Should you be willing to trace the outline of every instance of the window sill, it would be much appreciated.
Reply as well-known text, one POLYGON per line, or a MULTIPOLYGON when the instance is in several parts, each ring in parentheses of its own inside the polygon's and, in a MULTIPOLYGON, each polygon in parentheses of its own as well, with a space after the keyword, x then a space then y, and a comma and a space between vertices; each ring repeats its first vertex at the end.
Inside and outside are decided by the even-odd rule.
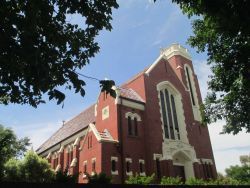
POLYGON ((126 175, 129 176, 133 176, 133 172, 131 170, 130 172, 126 172, 126 175))
POLYGON ((111 171, 111 174, 114 175, 118 175, 118 170, 114 171, 111 171))

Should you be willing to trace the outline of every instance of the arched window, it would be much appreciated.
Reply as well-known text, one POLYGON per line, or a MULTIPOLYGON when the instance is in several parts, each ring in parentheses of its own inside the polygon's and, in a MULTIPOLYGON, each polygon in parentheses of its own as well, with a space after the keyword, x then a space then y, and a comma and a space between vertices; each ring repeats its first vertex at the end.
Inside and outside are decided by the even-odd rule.
POLYGON ((141 118, 137 113, 127 112, 125 116, 127 118, 128 126, 128 135, 133 136, 138 136, 138 121, 141 121, 141 118))
POLYGON ((185 72, 187 83, 188 88, 189 90, 191 103, 194 117, 195 120, 200 121, 201 121, 201 116, 199 106, 198 94, 197 93, 195 84, 195 80, 193 72, 191 68, 188 64, 185 64, 184 66, 185 72))
POLYGON ((165 137, 167 139, 180 139, 179 130, 178 119, 176 111, 175 99, 173 94, 166 88, 165 88, 160 91, 161 108, 164 127, 165 137))
POLYGON ((186 65, 186 72, 188 83, 188 85, 190 92, 192 103, 195 107, 196 104, 195 101, 193 88, 190 76, 189 69, 186 65))
POLYGON ((128 118, 128 135, 132 135, 132 123, 130 115, 128 118))
POLYGON ((138 135, 137 122, 137 118, 134 118, 134 135, 137 136, 138 135))

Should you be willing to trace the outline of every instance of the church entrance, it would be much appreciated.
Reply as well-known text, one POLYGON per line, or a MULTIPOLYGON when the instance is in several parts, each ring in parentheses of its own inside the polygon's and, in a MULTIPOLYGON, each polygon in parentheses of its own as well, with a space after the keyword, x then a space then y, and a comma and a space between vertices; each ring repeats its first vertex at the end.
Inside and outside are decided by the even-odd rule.
POLYGON ((185 171, 184 166, 180 166, 174 165, 174 177, 180 177, 183 183, 184 181, 185 183, 186 178, 185 177, 185 171))

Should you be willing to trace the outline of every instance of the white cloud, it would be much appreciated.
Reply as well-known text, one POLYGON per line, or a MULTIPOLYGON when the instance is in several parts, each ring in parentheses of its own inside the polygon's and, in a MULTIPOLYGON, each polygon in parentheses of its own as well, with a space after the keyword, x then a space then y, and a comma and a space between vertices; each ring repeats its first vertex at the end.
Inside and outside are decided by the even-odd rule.
POLYGON ((13 127, 13 129, 18 135, 18 137, 26 137, 30 138, 30 140, 35 151, 35 149, 36 149, 50 137, 54 133, 62 126, 62 122, 58 121, 54 121, 56 122, 45 122, 36 124, 32 124, 23 126, 17 126, 13 127))

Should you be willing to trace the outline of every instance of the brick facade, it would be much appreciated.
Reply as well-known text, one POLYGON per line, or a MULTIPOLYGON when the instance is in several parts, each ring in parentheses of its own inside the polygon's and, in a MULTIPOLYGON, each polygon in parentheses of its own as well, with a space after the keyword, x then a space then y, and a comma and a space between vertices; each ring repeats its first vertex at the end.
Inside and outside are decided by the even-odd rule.
POLYGON ((201 96, 197 76, 195 75, 190 56, 184 48, 176 44, 163 50, 159 58, 149 67, 121 86, 115 88, 118 97, 114 98, 101 92, 96 103, 91 107, 67 123, 59 130, 37 150, 40 155, 47 158, 55 170, 68 169, 69 173, 73 173, 82 172, 79 176, 79 182, 83 183, 87 181, 84 171, 90 174, 103 172, 112 177, 113 183, 122 183, 131 175, 139 174, 142 175, 150 175, 154 172, 159 179, 163 176, 181 176, 184 180, 190 177, 205 178, 215 178, 217 174, 208 130, 206 126, 201 126, 200 119, 199 104, 201 104, 201 96), (67 136, 68 131, 71 131, 71 135, 67 136), (169 132, 169 138, 165 137, 169 132))

